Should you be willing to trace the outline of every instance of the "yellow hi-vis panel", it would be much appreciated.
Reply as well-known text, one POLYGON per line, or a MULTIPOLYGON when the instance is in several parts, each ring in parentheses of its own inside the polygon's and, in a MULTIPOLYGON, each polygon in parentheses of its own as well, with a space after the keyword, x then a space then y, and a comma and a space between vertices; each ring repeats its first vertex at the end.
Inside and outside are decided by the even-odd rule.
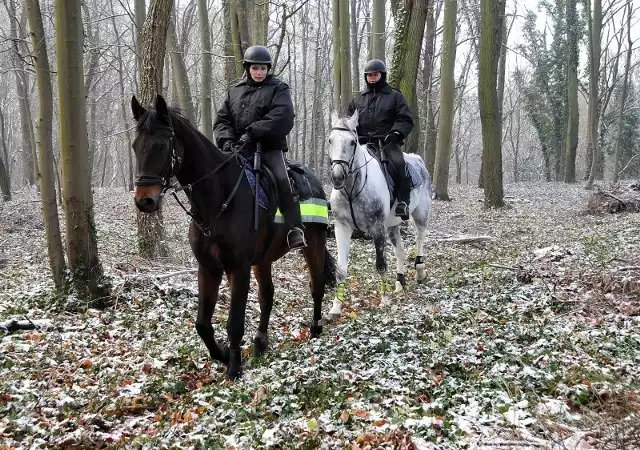
MULTIPOLYGON (((303 201, 300 202, 300 209, 303 223, 317 223, 328 224, 328 209, 326 200, 315 198, 314 198, 303 201)), ((284 218, 279 208, 276 212, 275 223, 284 223, 284 218)))

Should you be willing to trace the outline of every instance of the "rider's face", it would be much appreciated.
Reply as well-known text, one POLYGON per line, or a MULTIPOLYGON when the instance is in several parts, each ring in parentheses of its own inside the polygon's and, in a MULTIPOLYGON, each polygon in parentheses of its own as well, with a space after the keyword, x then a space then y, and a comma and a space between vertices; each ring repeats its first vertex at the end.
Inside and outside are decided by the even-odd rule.
POLYGON ((381 72, 371 72, 373 73, 368 73, 366 74, 367 80, 368 83, 373 84, 379 81, 382 75, 381 72))
POLYGON ((261 82, 266 78, 268 70, 267 65, 252 64, 250 67, 250 74, 252 79, 257 82, 261 82))

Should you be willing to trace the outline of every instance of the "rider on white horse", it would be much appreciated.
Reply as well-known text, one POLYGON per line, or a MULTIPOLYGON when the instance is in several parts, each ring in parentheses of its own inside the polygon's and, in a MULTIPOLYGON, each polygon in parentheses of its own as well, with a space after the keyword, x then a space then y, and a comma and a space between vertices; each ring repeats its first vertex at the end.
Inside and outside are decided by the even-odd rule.
POLYGON ((365 145, 372 145, 384 151, 384 155, 393 165, 395 169, 395 185, 398 201, 394 214, 405 220, 409 220, 409 210, 411 183, 406 171, 401 145, 412 130, 414 125, 411 112, 405 99, 401 92, 389 86, 386 80, 387 70, 384 62, 378 59, 374 59, 367 62, 364 67, 365 81, 368 86, 357 95, 351 102, 348 110, 349 116, 358 110, 358 124, 357 131, 360 144, 365 145))

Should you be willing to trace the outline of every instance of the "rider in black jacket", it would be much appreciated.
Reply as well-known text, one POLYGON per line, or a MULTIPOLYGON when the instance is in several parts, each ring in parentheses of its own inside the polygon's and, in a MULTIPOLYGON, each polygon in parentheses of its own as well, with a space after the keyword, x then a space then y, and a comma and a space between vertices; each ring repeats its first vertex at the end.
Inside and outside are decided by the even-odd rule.
POLYGON ((294 114, 292 101, 288 85, 269 73, 272 62, 271 56, 267 48, 262 46, 251 46, 245 52, 243 62, 246 76, 229 90, 228 97, 217 114, 214 124, 214 130, 217 146, 225 151, 232 151, 234 144, 253 149, 259 142, 263 151, 263 162, 272 172, 276 180, 279 197, 279 207, 290 230, 287 236, 288 245, 290 249, 306 247, 298 198, 293 191, 288 177, 284 153, 288 151, 286 137, 293 127, 294 114))
POLYGON ((358 125, 357 130, 360 143, 373 145, 378 148, 381 140, 385 156, 395 167, 395 181, 398 198, 395 214, 405 220, 409 219, 410 185, 410 180, 406 172, 405 163, 401 146, 404 140, 413 129, 413 121, 411 112, 405 99, 401 92, 389 86, 386 80, 387 71, 384 62, 378 59, 374 59, 367 62, 364 67, 365 79, 367 86, 349 105, 348 114, 352 115, 357 108, 358 114, 358 125))

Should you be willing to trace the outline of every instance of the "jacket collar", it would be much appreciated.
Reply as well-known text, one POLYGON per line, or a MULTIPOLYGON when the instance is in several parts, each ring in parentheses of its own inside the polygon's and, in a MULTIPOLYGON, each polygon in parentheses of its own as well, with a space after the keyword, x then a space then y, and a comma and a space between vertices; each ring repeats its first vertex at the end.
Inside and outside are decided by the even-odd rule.
POLYGON ((387 84, 378 90, 376 90, 367 85, 365 88, 364 92, 367 93, 382 93, 386 94, 392 92, 392 88, 387 84))

